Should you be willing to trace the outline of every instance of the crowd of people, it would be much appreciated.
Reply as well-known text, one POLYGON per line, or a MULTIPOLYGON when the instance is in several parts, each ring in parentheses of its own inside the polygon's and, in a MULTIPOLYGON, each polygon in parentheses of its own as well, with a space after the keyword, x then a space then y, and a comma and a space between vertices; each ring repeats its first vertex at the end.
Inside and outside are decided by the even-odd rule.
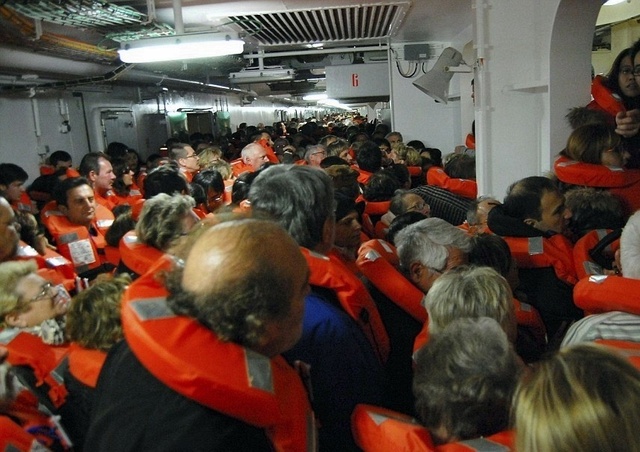
POLYGON ((195 133, 186 140, 170 139, 165 149, 142 162, 136 151, 121 143, 110 143, 105 151, 85 154, 76 169, 68 152, 54 151, 41 175, 27 187, 28 173, 13 163, 0 163, 0 359, 0 423, 7 432, 0 445, 26 451, 36 443, 58 450, 434 450, 461 442, 477 448, 498 444, 521 451, 556 450, 640 450, 636 418, 640 417, 640 321, 636 287, 640 281, 640 190, 639 104, 640 44, 622 52, 608 75, 594 79, 593 103, 568 115, 573 129, 549 176, 532 176, 513 182, 503 199, 477 195, 474 151, 445 154, 416 140, 405 143, 401 132, 359 116, 253 126, 242 124, 227 138, 195 133))

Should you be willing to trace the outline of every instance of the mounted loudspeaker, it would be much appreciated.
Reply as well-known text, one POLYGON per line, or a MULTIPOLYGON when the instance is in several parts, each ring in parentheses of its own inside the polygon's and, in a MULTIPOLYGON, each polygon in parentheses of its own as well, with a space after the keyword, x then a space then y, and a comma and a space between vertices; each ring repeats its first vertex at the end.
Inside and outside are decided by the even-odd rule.
POLYGON ((436 102, 448 103, 448 97, 449 85, 454 72, 450 71, 450 67, 456 67, 463 63, 462 54, 452 47, 446 47, 439 57, 433 68, 412 83, 423 92, 436 100, 436 102))

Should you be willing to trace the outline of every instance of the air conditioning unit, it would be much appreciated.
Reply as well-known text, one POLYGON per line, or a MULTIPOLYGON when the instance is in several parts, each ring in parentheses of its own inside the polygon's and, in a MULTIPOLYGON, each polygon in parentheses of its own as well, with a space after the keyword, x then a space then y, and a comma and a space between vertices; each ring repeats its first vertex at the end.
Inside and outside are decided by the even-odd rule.
POLYGON ((229 74, 229 82, 236 84, 267 83, 281 81, 289 81, 294 80, 296 73, 295 69, 279 67, 274 67, 270 68, 245 68, 238 72, 232 73, 229 74))

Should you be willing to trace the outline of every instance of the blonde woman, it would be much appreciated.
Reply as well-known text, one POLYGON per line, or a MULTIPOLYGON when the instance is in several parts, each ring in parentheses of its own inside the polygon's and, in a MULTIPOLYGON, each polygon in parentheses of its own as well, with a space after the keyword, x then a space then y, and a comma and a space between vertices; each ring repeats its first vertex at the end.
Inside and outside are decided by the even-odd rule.
POLYGON ((640 451, 640 372, 622 357, 602 346, 594 344, 581 344, 563 349, 552 357, 538 364, 534 372, 520 382, 514 400, 513 416, 516 433, 516 450, 523 452, 553 451, 607 452, 622 451, 629 452, 640 451))

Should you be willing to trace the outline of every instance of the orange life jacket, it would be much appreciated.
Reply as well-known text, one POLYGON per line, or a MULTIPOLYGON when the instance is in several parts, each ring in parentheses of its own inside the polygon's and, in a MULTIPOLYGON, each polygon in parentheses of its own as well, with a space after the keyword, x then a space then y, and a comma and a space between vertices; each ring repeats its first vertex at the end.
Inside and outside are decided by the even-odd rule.
POLYGON ((487 450, 506 451, 513 450, 514 434, 510 431, 498 433, 485 438, 480 438, 435 446, 427 429, 418 423, 415 419, 403 414, 379 407, 368 405, 358 404, 352 415, 352 431, 357 444, 366 452, 409 451, 432 452, 466 452, 487 450))
POLYGON ((69 347, 68 359, 69 369, 70 373, 79 381, 88 387, 95 388, 97 383, 98 377, 106 358, 106 353, 100 350, 88 349, 82 347, 76 343, 71 343, 69 347))
POLYGON ((254 172, 253 166, 245 163, 240 157, 230 162, 231 167, 233 174, 236 178, 241 174, 248 172, 254 172))
POLYGON ((26 366, 32 369, 38 387, 46 383, 49 387, 48 394, 51 403, 56 407, 60 407, 65 401, 67 394, 63 379, 63 372, 67 365, 67 347, 52 346, 44 343, 40 338, 32 334, 15 330, 5 330, 0 335, 0 344, 8 350, 7 361, 14 366, 26 366))
POLYGON ((57 285, 62 284, 69 291, 75 288, 75 281, 76 275, 73 263, 50 248, 46 248, 44 257, 42 256, 32 247, 21 241, 20 241, 15 260, 35 260, 38 266, 38 273, 46 279, 57 285))
POLYGON ((46 221, 45 225, 54 241, 59 253, 71 261, 74 265, 77 273, 83 273, 87 271, 98 267, 107 261, 104 252, 106 242, 104 237, 97 226, 97 222, 93 222, 96 230, 96 235, 90 234, 87 227, 73 224, 60 212, 56 210, 47 210, 45 214, 46 221))
POLYGON ((29 195, 25 192, 22 192, 19 200, 11 203, 12 208, 16 211, 21 211, 36 214, 37 210, 29 195))
MULTIPOLYGON (((298 374, 280 355, 270 359, 234 343, 220 341, 213 332, 192 318, 175 315, 166 304, 166 290, 155 278, 154 270, 134 282, 123 295, 122 316, 123 333, 132 351, 147 370, 163 383, 180 394, 205 406, 265 430, 277 451, 291 451, 314 450, 316 445, 314 416, 310 406, 307 394, 298 374), (207 349, 206 357, 201 353, 207 349)), ((155 268, 165 268, 168 264, 162 259, 155 268)))
POLYGON ((539 237, 513 237, 505 236, 503 237, 509 246, 513 257, 516 261, 519 268, 538 268, 553 267, 556 275, 559 279, 573 285, 578 281, 573 260, 573 251, 572 246, 568 239, 560 234, 557 234, 549 238, 539 237))
POLYGON ((470 199, 475 199, 477 196, 477 183, 475 180, 454 178, 449 177, 445 172, 443 168, 436 166, 432 166, 427 170, 426 179, 428 185, 432 185, 443 189, 460 196, 470 199))
POLYGON ((110 211, 117 205, 116 200, 114 193, 110 190, 106 193, 106 197, 99 194, 97 190, 94 190, 94 196, 96 204, 104 207, 110 211))
POLYGON ((300 247, 310 269, 310 284, 316 286, 328 289, 334 292, 343 310, 353 319, 357 322, 372 345, 373 349, 381 363, 386 363, 390 352, 389 338, 375 303, 362 282, 335 257, 322 255, 300 247))
POLYGON ((476 143, 475 142, 475 135, 472 134, 472 133, 468 133, 465 140, 465 146, 466 148, 475 150, 476 143))
POLYGON ((603 84, 605 78, 601 75, 597 75, 592 79, 591 90, 591 94, 594 100, 588 106, 588 108, 597 109, 605 112, 614 117, 620 112, 626 111, 624 104, 619 96, 613 92, 603 84))
POLYGON ((411 177, 417 177, 422 175, 422 167, 418 166, 407 166, 407 168, 409 171, 410 178, 411 177))
POLYGON ((115 205, 116 206, 124 204, 131 206, 137 201, 143 197, 140 189, 135 184, 130 187, 129 194, 124 196, 116 193, 113 194, 112 200, 115 205))
POLYGON ((421 302, 424 294, 395 268, 398 264, 398 257, 394 246, 382 240, 375 239, 364 243, 360 247, 356 263, 365 277, 388 298, 419 322, 424 324, 427 320, 427 313, 421 302))
POLYGON ((362 228, 369 238, 376 238, 376 226, 379 221, 379 217, 385 214, 389 211, 391 201, 379 201, 373 202, 365 201, 365 207, 362 216, 362 228), (378 217, 378 221, 374 221, 374 217, 378 217))
POLYGON ((572 160, 564 156, 559 156, 554 163, 554 171, 559 180, 565 183, 569 184, 607 189, 609 191, 620 198, 624 205, 627 214, 631 214, 640 208, 640 169, 628 169, 611 167, 603 165, 585 163, 572 160))
POLYGON ((629 362, 637 368, 640 369, 640 343, 636 342, 627 341, 619 340, 611 340, 599 339, 594 341, 594 342, 611 348, 618 353, 622 355, 629 360, 629 362))
POLYGON ((620 276, 593 275, 579 281, 574 288, 573 295, 575 304, 589 314, 594 314, 613 311, 620 311, 636 315, 640 315, 640 304, 638 301, 638 295, 640 292, 640 280, 636 279, 627 278, 620 276))
POLYGON ((132 271, 139 275, 144 275, 162 257, 165 253, 153 247, 139 242, 135 231, 130 231, 124 235, 120 241, 119 246, 121 260, 124 265, 132 271))
MULTIPOLYGON (((608 229, 596 229, 588 232, 575 243, 573 249, 573 254, 576 272, 579 279, 582 279, 591 275, 598 274, 603 274, 603 268, 592 260, 589 253, 600 241, 612 231, 608 229)), ((619 249, 619 239, 607 247, 607 251, 611 253, 612 259, 616 249, 619 249)))

